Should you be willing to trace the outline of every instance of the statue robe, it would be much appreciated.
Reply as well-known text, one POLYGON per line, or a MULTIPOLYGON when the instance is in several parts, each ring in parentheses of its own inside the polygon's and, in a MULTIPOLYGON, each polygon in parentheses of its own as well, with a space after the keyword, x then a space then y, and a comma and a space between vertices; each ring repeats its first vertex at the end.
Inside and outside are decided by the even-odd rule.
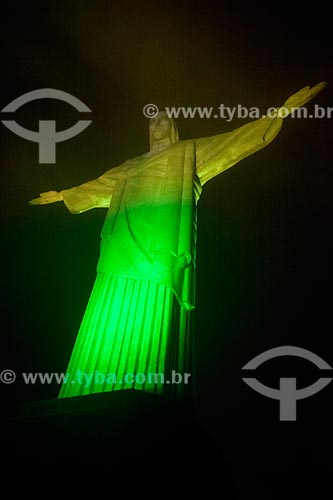
POLYGON ((205 183, 241 160, 269 144, 281 129, 282 119, 267 117, 247 124, 231 132, 210 137, 176 142, 161 152, 144 154, 107 171, 97 179, 62 192, 65 204, 72 213, 81 213, 96 207, 109 208, 102 230, 101 248, 96 281, 80 329, 68 368, 69 378, 62 386, 60 397, 131 388, 183 396, 193 390, 193 384, 172 384, 171 371, 192 373, 192 310, 195 306, 196 215, 197 203, 205 183), (149 372, 161 374, 158 383, 148 376, 149 372), (134 381, 134 374, 143 374, 134 381))

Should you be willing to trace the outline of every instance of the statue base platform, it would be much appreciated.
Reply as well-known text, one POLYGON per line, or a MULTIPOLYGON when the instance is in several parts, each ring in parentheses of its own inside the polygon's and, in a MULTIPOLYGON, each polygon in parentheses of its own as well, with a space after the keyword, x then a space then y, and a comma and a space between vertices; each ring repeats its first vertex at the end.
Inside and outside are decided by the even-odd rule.
POLYGON ((47 460, 59 461, 59 458, 71 459, 86 464, 96 461, 96 457, 106 458, 109 464, 120 460, 137 459, 155 460, 160 457, 185 455, 190 458, 201 445, 206 445, 206 438, 197 421, 194 408, 191 404, 136 390, 123 390, 61 399, 38 401, 23 405, 15 414, 7 419, 7 424, 3 429, 3 436, 8 455, 44 460, 47 455, 47 460))
POLYGON ((321 453, 322 447, 307 442, 312 436, 303 433, 303 425, 287 427, 278 422, 262 429, 244 417, 241 421, 232 422, 226 418, 220 422, 223 441, 215 440, 209 420, 204 427, 195 407, 183 401, 171 400, 162 396, 135 390, 124 390, 115 392, 51 400, 38 401, 25 404, 11 415, 1 427, 2 440, 1 451, 10 472, 15 468, 33 471, 33 476, 50 477, 52 486, 64 477, 72 477, 84 487, 87 479, 91 478, 96 485, 103 481, 106 488, 113 487, 115 479, 122 477, 121 486, 127 495, 130 491, 137 496, 139 482, 132 479, 134 475, 143 481, 145 492, 152 479, 159 482, 159 492, 169 491, 171 498, 178 489, 178 481, 183 482, 186 490, 185 499, 200 488, 209 489, 231 500, 245 498, 252 492, 258 498, 285 498, 283 494, 292 484, 295 492, 317 491, 318 483, 323 484, 323 477, 329 478, 329 463, 321 453), (276 484, 276 476, 280 477, 280 483, 276 484), (314 479, 310 485, 308 478, 314 479))

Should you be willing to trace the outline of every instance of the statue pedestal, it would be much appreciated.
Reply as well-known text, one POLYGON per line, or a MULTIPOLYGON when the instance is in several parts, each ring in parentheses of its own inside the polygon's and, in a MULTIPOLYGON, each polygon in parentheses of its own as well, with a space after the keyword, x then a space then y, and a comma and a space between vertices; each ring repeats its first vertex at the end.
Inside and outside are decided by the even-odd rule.
POLYGON ((196 421, 195 413, 192 406, 181 401, 169 400, 159 395, 151 394, 135 390, 120 391, 29 403, 24 405, 15 416, 10 418, 6 429, 5 440, 9 453, 16 457, 39 458, 57 461, 61 458, 81 461, 85 464, 107 459, 109 463, 132 459, 154 460, 167 455, 176 457, 180 454, 188 456, 198 449, 199 441, 203 442, 200 427, 196 421))
MULTIPOLYGON (((129 492, 140 498, 149 490, 159 497, 161 492, 169 491, 170 498, 177 497, 178 481, 186 488, 184 499, 203 488, 207 491, 216 491, 219 496, 234 500, 246 498, 251 494, 257 498, 287 498, 282 495, 292 485, 296 492, 311 491, 315 499, 315 490, 329 475, 330 461, 326 461, 318 436, 323 438, 328 426, 323 426, 322 434, 317 427, 313 437, 303 429, 312 429, 312 423, 295 426, 286 426, 277 421, 263 425, 263 419, 257 423, 238 413, 240 419, 233 421, 226 409, 226 417, 221 420, 221 434, 224 440, 218 441, 212 437, 214 422, 206 421, 205 428, 193 407, 181 401, 169 400, 161 396, 134 390, 124 390, 115 392, 29 403, 25 405, 1 427, 2 438, 1 453, 9 470, 29 470, 33 478, 49 476, 51 489, 58 481, 64 489, 64 478, 72 477, 76 485, 85 488, 87 480, 91 480, 97 489, 102 484, 111 491, 115 491, 115 480, 121 478, 121 486, 129 498, 129 492), (159 485, 157 489, 151 485, 157 481, 159 485)), ((329 438, 320 442, 329 443, 329 438)))
MULTIPOLYGON (((34 479, 47 477, 52 491, 59 483, 63 492, 68 478, 78 487, 85 489, 90 482, 98 492, 102 484, 108 496, 125 497, 117 495, 117 486, 126 494, 125 498, 145 498, 148 492, 153 492, 155 497, 168 491, 170 498, 174 498, 180 487, 185 489, 184 499, 206 487, 221 490, 221 477, 224 491, 236 490, 238 481, 237 474, 227 456, 202 427, 193 406, 181 401, 169 400, 162 396, 134 390, 124 390, 115 392, 36 402, 24 405, 16 415, 8 419, 6 425, 1 427, 5 442, 2 446, 2 456, 6 456, 6 466, 10 475, 13 465, 20 470, 28 471, 34 479)), ((230 499, 238 498, 228 495, 230 499)))

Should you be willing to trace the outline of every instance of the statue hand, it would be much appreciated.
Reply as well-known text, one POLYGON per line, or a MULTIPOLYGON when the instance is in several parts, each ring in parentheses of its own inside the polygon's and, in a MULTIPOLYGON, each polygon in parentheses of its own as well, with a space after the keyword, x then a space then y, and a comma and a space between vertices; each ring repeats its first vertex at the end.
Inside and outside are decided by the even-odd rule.
POLYGON ((29 200, 29 205, 41 205, 54 203, 59 201, 63 201, 63 196, 60 192, 54 191, 51 191, 47 192, 41 193, 39 198, 36 198, 30 201, 29 200))
POLYGON ((283 105, 284 111, 286 110, 286 114, 282 117, 288 116, 292 111, 292 110, 303 106, 322 90, 326 87, 327 83, 324 81, 319 83, 313 87, 307 86, 302 89, 288 98, 283 105), (287 112, 288 109, 288 114, 287 112))

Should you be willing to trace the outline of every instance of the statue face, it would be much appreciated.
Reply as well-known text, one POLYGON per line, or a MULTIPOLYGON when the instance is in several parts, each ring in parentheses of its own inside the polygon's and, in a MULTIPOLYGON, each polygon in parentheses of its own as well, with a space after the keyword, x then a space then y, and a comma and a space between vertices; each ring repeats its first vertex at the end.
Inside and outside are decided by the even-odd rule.
POLYGON ((149 129, 150 135, 153 140, 158 141, 170 137, 171 139, 171 133, 172 125, 170 120, 165 112, 161 112, 155 117, 151 119, 149 125, 149 129))

